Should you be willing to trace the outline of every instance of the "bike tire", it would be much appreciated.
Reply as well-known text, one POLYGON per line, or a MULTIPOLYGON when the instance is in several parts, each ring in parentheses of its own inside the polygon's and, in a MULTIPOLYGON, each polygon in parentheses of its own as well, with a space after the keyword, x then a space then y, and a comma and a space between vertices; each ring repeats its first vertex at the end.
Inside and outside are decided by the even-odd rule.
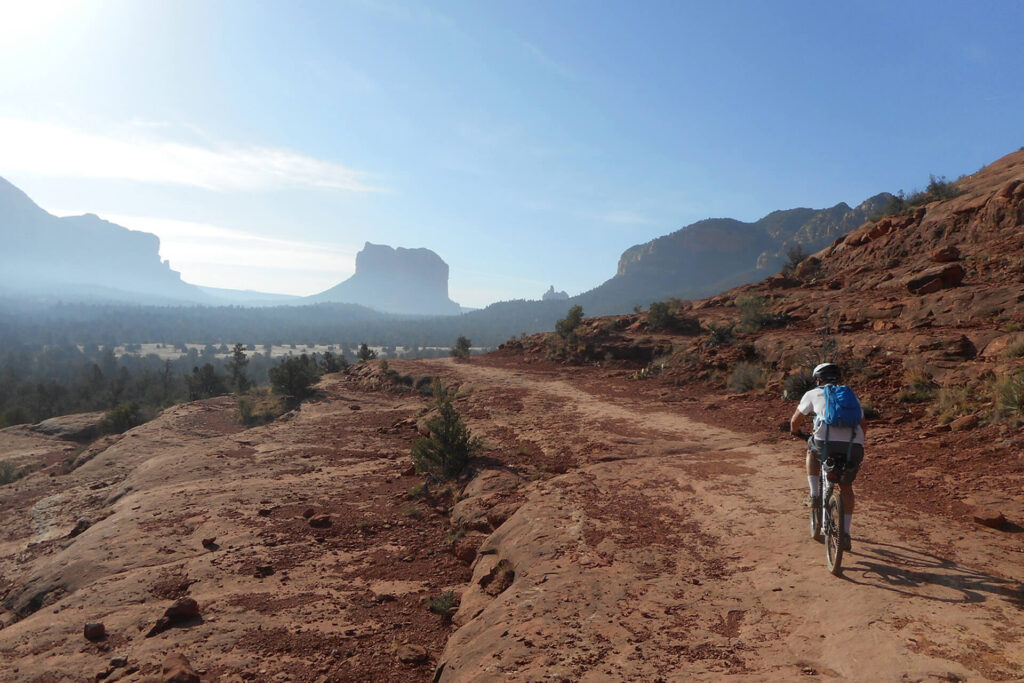
POLYGON ((810 538, 813 540, 819 540, 821 533, 821 504, 810 504, 810 538))
POLYGON ((825 527, 825 543, 827 567, 832 574, 837 576, 840 574, 843 553, 842 542, 843 507, 840 494, 837 489, 830 497, 827 504, 825 527))

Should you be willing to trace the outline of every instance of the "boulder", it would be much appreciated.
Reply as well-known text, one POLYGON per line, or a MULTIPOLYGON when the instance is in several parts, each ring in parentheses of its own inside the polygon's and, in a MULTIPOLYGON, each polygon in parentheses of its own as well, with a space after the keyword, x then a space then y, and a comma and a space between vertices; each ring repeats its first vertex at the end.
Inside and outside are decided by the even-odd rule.
POLYGON ((429 660, 429 655, 426 649, 419 645, 406 643, 399 646, 396 652, 396 656, 399 661, 405 664, 409 664, 413 665, 425 663, 429 660))
POLYGON ((959 261, 961 257, 959 250, 956 246, 948 246, 933 250, 929 255, 929 260, 935 263, 947 263, 959 261))
POLYGON ((85 624, 83 634, 86 639, 93 642, 103 640, 107 635, 104 624, 97 622, 90 622, 85 624))
POLYGON ((951 431, 954 432, 968 431, 973 429, 978 425, 979 421, 978 415, 969 415, 963 416, 952 421, 949 425, 951 431))
POLYGON ((99 424, 105 417, 105 412, 90 412, 61 416, 48 419, 31 426, 32 431, 54 437, 63 440, 81 442, 90 441, 99 436, 99 424))
POLYGON ((933 267, 920 272, 906 281, 907 288, 912 294, 921 295, 931 293, 958 285, 962 282, 965 272, 964 268, 958 263, 933 267))

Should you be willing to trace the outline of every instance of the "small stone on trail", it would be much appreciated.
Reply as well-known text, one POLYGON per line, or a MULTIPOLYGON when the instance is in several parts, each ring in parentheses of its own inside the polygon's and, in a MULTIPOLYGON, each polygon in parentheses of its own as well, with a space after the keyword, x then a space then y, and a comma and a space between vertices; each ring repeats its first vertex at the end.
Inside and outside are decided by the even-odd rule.
POLYGON ((268 576, 273 575, 275 571, 272 566, 268 565, 256 566, 254 574, 257 578, 264 578, 268 576))
POLYGON ((352 404, 348 406, 350 410, 359 410, 362 408, 358 405, 356 404, 352 404))
POLYGON ((303 513, 303 517, 307 519, 308 519, 314 516, 315 512, 316 511, 312 508, 307 508, 303 513))
POLYGON ((328 515, 320 515, 309 518, 309 525, 314 528, 324 528, 331 527, 332 523, 331 517, 328 515))
POLYGON ((94 642, 104 639, 107 635, 104 623, 94 622, 85 623, 84 630, 84 637, 88 640, 94 642))
POLYGON ((973 518, 974 522, 990 528, 998 529, 1005 525, 1007 520, 1003 514, 999 511, 979 508, 974 511, 973 518))
POLYGON ((408 664, 421 664, 429 660, 429 656, 427 650, 421 646, 407 643, 399 646, 396 653, 398 660, 403 663, 408 664))
POLYGON ((174 604, 165 611, 164 616, 161 617, 145 636, 148 638, 154 636, 177 624, 200 616, 198 603, 192 598, 184 597, 178 599, 174 604))
POLYGON ((127 666, 128 660, 126 656, 118 656, 112 658, 109 664, 111 668, 118 668, 127 666))
POLYGON ((216 539, 214 538, 204 538, 201 542, 203 547, 209 549, 213 549, 217 548, 216 539))
POLYGON ((68 534, 67 538, 72 538, 76 537, 82 533, 86 530, 91 526, 91 522, 88 519, 82 518, 77 521, 75 526, 68 534))
POLYGON ((162 669, 163 683, 200 683, 200 677, 191 666, 189 660, 179 653, 171 653, 165 658, 162 669))

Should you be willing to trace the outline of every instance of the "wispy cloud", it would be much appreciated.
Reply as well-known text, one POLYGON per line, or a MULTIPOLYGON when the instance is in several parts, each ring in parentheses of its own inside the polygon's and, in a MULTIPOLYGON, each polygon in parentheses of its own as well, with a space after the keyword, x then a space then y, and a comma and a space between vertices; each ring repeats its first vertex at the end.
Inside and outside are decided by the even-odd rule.
POLYGON ((596 217, 604 222, 621 225, 655 225, 657 222, 640 213, 626 210, 612 210, 599 215, 596 217))
POLYGON ((527 41, 523 41, 523 47, 527 54, 536 62, 550 71, 567 80, 575 81, 579 78, 574 70, 557 61, 549 56, 546 52, 536 45, 527 41))
POLYGON ((0 172, 26 172, 51 176, 129 180, 160 184, 192 186, 215 191, 260 191, 290 188, 319 188, 358 192, 384 191, 365 180, 368 174, 334 162, 313 158, 285 148, 227 145, 201 141, 182 142, 172 139, 156 125, 141 126, 134 122, 118 135, 86 133, 56 124, 0 117, 0 172))

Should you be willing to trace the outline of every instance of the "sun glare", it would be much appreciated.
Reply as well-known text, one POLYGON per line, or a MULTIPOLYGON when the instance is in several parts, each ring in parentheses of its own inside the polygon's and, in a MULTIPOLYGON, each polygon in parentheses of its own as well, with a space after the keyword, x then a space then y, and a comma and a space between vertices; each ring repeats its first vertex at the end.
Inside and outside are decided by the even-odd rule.
POLYGON ((59 27, 74 19, 78 12, 85 4, 80 0, 0 0, 0 53, 12 51, 47 38, 59 27))

